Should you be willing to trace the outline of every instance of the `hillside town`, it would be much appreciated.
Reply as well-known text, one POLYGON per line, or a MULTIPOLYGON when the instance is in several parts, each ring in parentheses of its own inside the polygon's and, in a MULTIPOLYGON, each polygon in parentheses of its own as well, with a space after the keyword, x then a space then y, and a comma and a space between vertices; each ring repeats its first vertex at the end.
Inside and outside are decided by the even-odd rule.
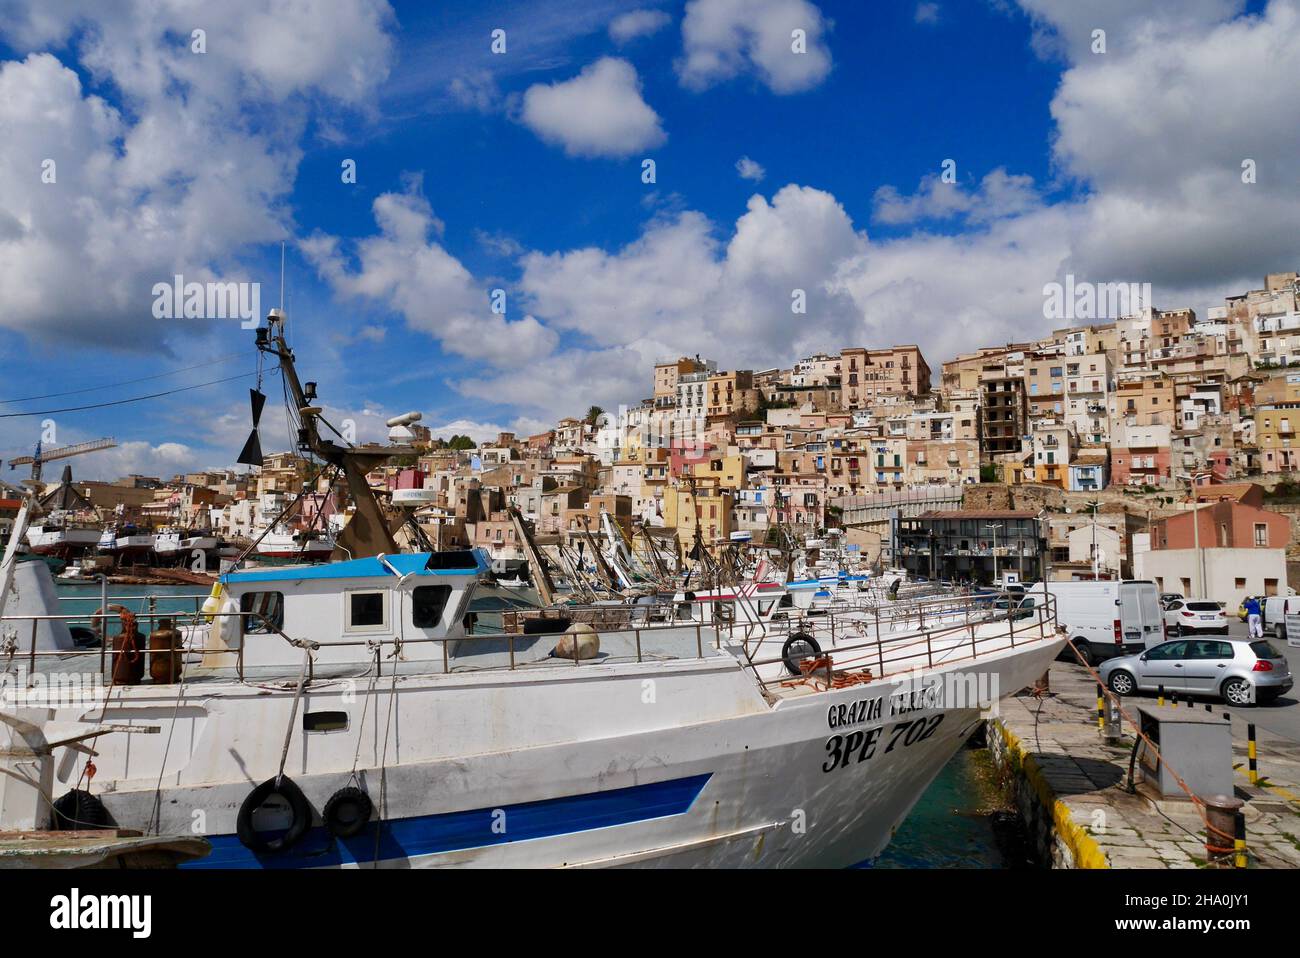
MULTIPOLYGON (((724 357, 668 356, 646 371, 648 395, 611 412, 595 407, 530 437, 503 432, 490 441, 437 437, 415 420, 401 426, 400 439, 417 453, 394 458, 369 474, 370 486, 410 505, 435 550, 482 547, 505 569, 527 558, 513 509, 538 541, 579 543, 608 516, 629 540, 641 532, 682 558, 696 548, 779 545, 838 530, 864 567, 894 567, 935 579, 988 583, 1013 570, 1021 579, 1152 578, 1166 591, 1209 595, 1234 605, 1249 595, 1288 594, 1287 560, 1300 500, 1288 476, 1297 468, 1293 423, 1300 406, 1300 308, 1300 273, 1268 274, 1261 288, 1229 296, 1202 319, 1193 310, 1144 307, 1112 322, 1061 328, 1038 340, 983 347, 933 366, 917 345, 852 346, 795 359, 786 368, 733 369, 724 357)), ((309 536, 327 558, 329 537, 348 522, 350 503, 345 484, 312 479, 313 464, 293 451, 265 456, 260 469, 74 483, 69 472, 46 488, 44 506, 116 525, 116 534, 182 527, 238 544, 272 532, 281 549, 262 548, 264 557, 307 557, 302 545, 309 536)), ((122 547, 117 562, 164 563, 122 547)))

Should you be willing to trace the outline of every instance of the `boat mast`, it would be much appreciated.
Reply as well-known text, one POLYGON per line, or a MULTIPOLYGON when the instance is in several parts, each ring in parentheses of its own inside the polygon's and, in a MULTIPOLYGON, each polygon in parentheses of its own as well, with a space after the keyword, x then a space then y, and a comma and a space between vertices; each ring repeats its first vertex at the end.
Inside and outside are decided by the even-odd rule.
POLYGON ((279 308, 270 311, 266 327, 257 328, 257 349, 277 358, 294 406, 302 420, 297 439, 299 448, 338 468, 345 478, 356 510, 337 539, 333 559, 358 558, 400 552, 389 523, 366 478, 369 472, 393 456, 412 455, 417 451, 409 446, 362 448, 340 445, 332 440, 321 437, 318 426, 320 421, 337 434, 337 430, 323 419, 321 407, 311 404, 316 399, 315 382, 305 392, 297 374, 294 356, 284 337, 285 315, 279 308))

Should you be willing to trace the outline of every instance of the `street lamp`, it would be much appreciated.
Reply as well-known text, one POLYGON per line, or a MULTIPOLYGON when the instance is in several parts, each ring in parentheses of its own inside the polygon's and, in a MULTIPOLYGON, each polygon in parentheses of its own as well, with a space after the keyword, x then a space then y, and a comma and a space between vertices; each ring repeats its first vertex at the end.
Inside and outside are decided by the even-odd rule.
POLYGON ((1181 480, 1186 479, 1189 484, 1189 494, 1192 500, 1195 569, 1197 581, 1196 598, 1206 598, 1203 556, 1199 541, 1199 505, 1196 499, 1195 488, 1196 480, 1209 474, 1201 473, 1181 474, 1176 477, 1181 480))
POLYGON ((1094 581, 1099 580, 1099 565, 1097 547, 1097 510, 1100 502, 1096 500, 1092 500, 1085 504, 1091 509, 1092 517, 1092 560, 1094 576, 1094 581))
POLYGON ((997 530, 1003 527, 1001 523, 989 524, 988 528, 992 530, 993 538, 993 584, 996 586, 999 580, 999 576, 997 546, 997 530))

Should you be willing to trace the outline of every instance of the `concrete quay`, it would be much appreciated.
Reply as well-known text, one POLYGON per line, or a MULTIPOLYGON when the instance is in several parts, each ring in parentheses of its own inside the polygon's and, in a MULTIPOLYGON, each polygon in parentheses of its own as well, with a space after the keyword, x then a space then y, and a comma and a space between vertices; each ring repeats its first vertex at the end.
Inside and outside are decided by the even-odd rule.
MULTIPOLYGON (((1207 868, 1206 830, 1200 813, 1190 800, 1150 798, 1145 788, 1132 795, 1127 790, 1129 761, 1135 739, 1126 718, 1120 744, 1107 744, 1098 729, 1096 683, 1081 665, 1057 661, 1049 672, 1049 691, 1039 695, 1027 690, 1003 699, 988 724, 987 737, 995 765, 1007 776, 1041 862, 1055 868, 1207 868)), ((1288 697, 1275 706, 1231 711, 1235 793, 1244 803, 1248 868, 1300 868, 1300 743, 1259 726, 1257 746, 1259 784, 1252 785, 1248 779, 1247 726, 1261 712, 1300 707, 1288 697)), ((1126 711, 1136 717, 1138 704, 1156 704, 1154 695, 1122 699, 1126 711)), ((1202 699, 1190 706, 1203 711, 1207 702, 1217 714, 1226 709, 1222 702, 1202 699)))

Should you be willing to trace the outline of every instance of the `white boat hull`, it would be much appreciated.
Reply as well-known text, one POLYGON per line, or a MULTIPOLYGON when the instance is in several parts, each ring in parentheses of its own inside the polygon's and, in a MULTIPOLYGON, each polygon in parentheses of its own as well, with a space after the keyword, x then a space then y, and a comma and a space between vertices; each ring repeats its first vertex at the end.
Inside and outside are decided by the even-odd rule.
MULTIPOLYGON (((285 771, 303 790, 318 816, 309 835, 285 854, 257 856, 235 837, 237 812, 253 785, 275 775, 293 694, 283 688, 208 681, 188 685, 178 706, 174 687, 119 688, 105 721, 161 726, 158 735, 104 736, 97 745, 101 798, 119 826, 185 834, 199 822, 214 851, 192 867, 572 867, 577 866, 844 867, 872 859, 979 721, 979 707, 932 706, 892 714, 888 703, 901 686, 889 680, 783 698, 771 706, 757 695, 751 675, 725 653, 693 661, 559 667, 525 670, 321 681, 303 698, 285 771), (356 780, 375 801, 380 816, 356 839, 333 840, 320 824, 319 812, 330 795, 349 784, 360 745, 356 780), (304 733, 302 712, 346 711, 346 730, 304 733), (876 699, 887 704, 871 721, 836 723, 838 710, 876 699), (159 770, 165 764, 161 803, 155 804, 159 770)), ((926 674, 982 675, 988 686, 1007 695, 1043 674, 1061 643, 1050 637, 926 674)), ((77 782, 83 759, 60 762, 56 792, 77 782)))

